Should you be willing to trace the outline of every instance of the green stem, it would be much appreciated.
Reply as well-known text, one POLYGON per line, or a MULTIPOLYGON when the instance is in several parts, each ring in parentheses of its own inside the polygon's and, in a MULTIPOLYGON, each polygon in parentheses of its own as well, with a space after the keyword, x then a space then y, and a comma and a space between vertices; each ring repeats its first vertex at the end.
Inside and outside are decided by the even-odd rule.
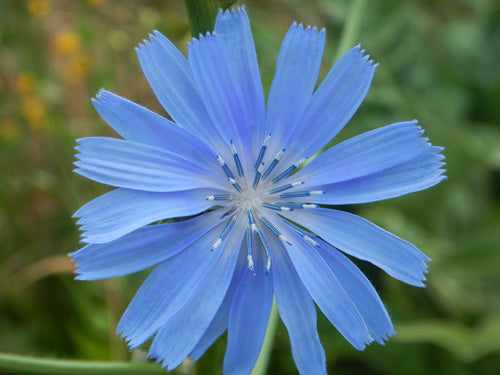
POLYGON ((273 304, 264 342, 256 364, 250 375, 262 375, 266 374, 273 346, 273 342, 279 317, 278 311, 275 300, 273 304))
POLYGON ((203 34, 214 29, 216 16, 220 8, 226 9, 237 1, 235 0, 185 0, 191 27, 193 37, 198 37, 199 34, 203 34))
POLYGON ((341 35, 339 45, 336 56, 336 61, 346 52, 355 45, 359 43, 359 38, 362 22, 363 15, 366 8, 367 0, 353 0, 350 10, 341 35))
POLYGON ((118 362, 97 362, 53 359, 44 359, 4 353, 0 353, 0 374, 53 375, 135 375, 139 374, 144 375, 164 375, 165 373, 161 366, 150 363, 118 362))

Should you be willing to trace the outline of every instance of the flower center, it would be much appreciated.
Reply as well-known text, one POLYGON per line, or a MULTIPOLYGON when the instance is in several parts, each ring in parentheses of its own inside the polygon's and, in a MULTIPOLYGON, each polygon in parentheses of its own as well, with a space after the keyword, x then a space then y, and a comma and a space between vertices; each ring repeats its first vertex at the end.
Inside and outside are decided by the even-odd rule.
POLYGON ((249 188, 248 187, 243 189, 241 193, 235 197, 235 204, 239 206, 244 211, 248 210, 248 209, 257 211, 260 206, 265 203, 266 195, 268 195, 261 187, 257 187, 257 189, 249 188))
MULTIPOLYGON (((253 247, 256 240, 261 242, 266 254, 266 272, 269 272, 271 264, 271 256, 265 238, 262 233, 263 228, 267 228, 272 234, 276 236, 286 245, 292 245, 288 240, 272 223, 273 214, 268 210, 277 211, 292 211, 296 209, 318 208, 315 204, 296 203, 297 198, 325 193, 321 191, 295 191, 294 188, 301 186, 304 182, 285 183, 285 179, 304 163, 307 159, 301 159, 284 169, 280 171, 279 164, 285 151, 283 148, 272 159, 269 157, 266 164, 266 152, 271 136, 265 138, 254 165, 252 184, 249 183, 242 165, 235 145, 231 142, 231 148, 234 164, 232 169, 221 156, 217 154, 217 160, 228 181, 232 186, 233 193, 217 194, 206 196, 207 200, 218 201, 225 212, 220 218, 228 221, 220 235, 212 246, 212 251, 218 248, 233 230, 237 219, 243 215, 247 217, 248 224, 246 236, 248 268, 254 273, 253 247)), ((303 232, 297 232, 308 242, 317 245, 316 241, 303 232)))

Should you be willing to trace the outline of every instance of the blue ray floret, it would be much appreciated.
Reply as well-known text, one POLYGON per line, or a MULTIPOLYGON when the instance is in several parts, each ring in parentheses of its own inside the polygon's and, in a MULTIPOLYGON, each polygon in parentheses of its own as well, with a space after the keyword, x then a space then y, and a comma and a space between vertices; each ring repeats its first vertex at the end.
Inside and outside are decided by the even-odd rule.
POLYGON ((187 58, 164 36, 156 31, 137 48, 140 65, 150 85, 172 121, 103 89, 92 102, 101 116, 123 139, 91 137, 78 140, 75 172, 85 177, 117 188, 84 205, 76 213, 86 246, 71 255, 76 264, 79 280, 95 280, 125 275, 156 266, 135 295, 116 328, 132 349, 154 337, 148 356, 173 369, 189 356, 196 361, 219 336, 228 331, 228 344, 224 362, 224 374, 250 374, 260 352, 274 299, 290 337, 293 356, 300 374, 326 374, 326 360, 316 327, 316 304, 335 327, 358 350, 375 341, 381 344, 395 332, 388 314, 373 286, 346 254, 373 263, 393 277, 414 286, 423 286, 429 258, 413 245, 353 214, 321 206, 363 203, 387 199, 426 189, 444 180, 442 148, 431 145, 416 121, 399 122, 370 131, 338 144, 311 160, 349 121, 365 97, 377 66, 358 45, 343 55, 316 89, 325 40, 325 31, 293 23, 285 37, 278 55, 276 72, 266 105, 249 21, 244 8, 218 13, 214 31, 191 41, 187 58), (161 225, 156 222, 174 218, 185 219, 161 225))

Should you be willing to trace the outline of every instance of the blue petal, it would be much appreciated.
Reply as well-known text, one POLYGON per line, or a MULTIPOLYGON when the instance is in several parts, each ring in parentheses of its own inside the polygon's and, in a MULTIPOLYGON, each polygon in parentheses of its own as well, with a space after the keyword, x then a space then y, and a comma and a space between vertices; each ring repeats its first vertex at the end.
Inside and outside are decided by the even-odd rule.
POLYGON ((188 62, 179 50, 161 33, 155 31, 155 35, 150 35, 151 42, 145 40, 141 46, 136 49, 141 67, 148 81, 160 102, 174 121, 181 126, 213 145, 214 141, 217 137, 204 104, 196 88, 188 62))
POLYGON ((206 199, 207 195, 215 193, 212 189, 206 190, 202 189, 165 193, 159 193, 133 190, 120 188, 105 194, 89 202, 80 208, 73 216, 80 217, 77 224, 81 225, 81 230, 85 231, 82 241, 89 243, 104 243, 112 241, 145 225, 156 221, 175 217, 188 216, 204 211, 212 206, 213 202, 206 199))
POLYGON ((246 259, 246 254, 244 251, 240 251, 232 281, 231 282, 225 297, 210 325, 192 351, 189 356, 195 361, 199 359, 205 352, 226 330, 228 326, 229 314, 234 295, 239 284, 239 282, 247 266, 246 259))
POLYGON ((365 321, 370 334, 374 340, 382 344, 387 337, 395 334, 390 318, 384 306, 377 293, 369 281, 359 269, 345 256, 325 242, 317 238, 319 245, 317 250, 326 262, 339 281, 349 297, 356 306, 359 312, 365 321))
POLYGON ((401 196, 410 193, 426 189, 437 184, 445 179, 442 160, 444 159, 444 155, 438 154, 442 149, 437 147, 429 147, 425 150, 423 155, 420 155, 409 161, 383 171, 366 176, 333 184, 308 187, 311 190, 317 190, 324 191, 325 194, 301 198, 301 200, 305 202, 329 204, 349 204, 366 203, 401 196))
POLYGON ((402 122, 376 129, 362 134, 341 143, 324 152, 306 166, 294 176, 294 180, 305 181, 311 186, 327 184, 354 179, 376 173, 404 163, 420 155, 424 155, 431 150, 430 144, 426 143, 427 139, 421 137, 423 130, 414 122, 402 122))
POLYGON ((178 366, 195 347, 213 320, 224 298, 232 279, 241 244, 242 237, 246 226, 239 220, 227 242, 213 253, 223 253, 216 264, 204 275, 188 300, 176 313, 163 323, 154 340, 150 349, 149 356, 163 362, 163 366, 168 366, 169 371, 178 366))
POLYGON ((213 270, 221 260, 222 252, 209 250, 220 234, 224 227, 223 221, 208 233, 179 254, 158 265, 142 285, 122 317, 117 328, 117 333, 122 332, 122 337, 126 337, 131 347, 136 347, 140 345, 153 335, 189 301, 192 295, 197 295, 199 288, 204 290, 207 278, 213 274, 213 270))
POLYGON ((305 210, 280 213, 285 217, 307 228, 341 251, 370 262, 386 271, 390 275, 408 284, 423 287, 424 275, 427 271, 426 263, 430 259, 412 244, 397 237, 366 220, 358 216, 338 210, 317 208, 312 210, 305 210))
POLYGON ((300 374, 304 375, 313 374, 326 374, 326 357, 318 335, 316 323, 317 320, 316 311, 313 300, 300 280, 290 259, 281 245, 273 247, 272 255, 273 257, 273 284, 276 301, 281 318, 288 331, 294 359, 300 374))
POLYGON ((81 145, 74 148, 81 153, 75 156, 80 160, 74 163, 78 168, 75 172, 92 180, 113 186, 149 191, 164 192, 219 186, 224 187, 228 184, 223 180, 223 173, 213 168, 211 164, 206 165, 201 161, 195 162, 165 151, 159 148, 138 143, 118 139, 101 137, 90 137, 77 140, 81 145))
POLYGON ((194 161, 201 160, 214 153, 205 143, 188 131, 163 117, 139 105, 119 96, 105 90, 100 90, 97 96, 92 101, 96 109, 104 120, 119 134, 125 139, 130 141, 152 145, 194 161))
POLYGON ((259 147, 264 135, 265 109, 265 104, 263 91, 259 68, 252 34, 248 17, 244 7, 240 7, 236 10, 228 10, 224 13, 221 9, 217 16, 214 33, 218 35, 223 41, 227 45, 227 49, 232 56, 232 64, 237 73, 245 103, 246 113, 245 118, 252 127, 252 134, 254 137, 254 142, 259 147))
POLYGON ((166 260, 177 254, 197 240, 215 225, 220 214, 218 211, 202 215, 187 221, 167 224, 155 225, 139 229, 114 241, 104 244, 91 244, 72 254, 72 259, 76 264, 78 274, 77 279, 82 280, 93 280, 120 276, 136 272, 150 267, 166 260))
POLYGON ((288 238, 292 245, 285 243, 286 250, 302 282, 314 300, 321 310, 329 320, 346 339, 358 350, 363 350, 372 340, 370 336, 365 322, 355 306, 330 268, 314 247, 310 246, 297 234, 293 231, 280 219, 277 216, 273 223, 283 235, 288 238))
POLYGON ((286 35, 279 52, 275 74, 269 94, 266 122, 266 134, 272 134, 273 139, 277 141, 271 143, 277 148, 268 150, 272 156, 286 145, 283 141, 288 134, 298 123, 311 97, 316 84, 321 62, 325 40, 325 31, 321 30, 318 34, 317 29, 308 27, 304 29, 302 25, 293 24, 286 35))
POLYGON ((368 56, 363 57, 364 51, 360 51, 358 46, 345 53, 336 64, 314 94, 298 124, 289 134, 289 150, 299 158, 311 156, 325 145, 341 130, 354 114, 363 100, 371 84, 376 66, 372 66, 372 61, 368 61, 368 56))
MULTIPOLYGON (((233 58, 229 52, 229 48, 218 35, 208 33, 205 37, 200 35, 199 40, 194 39, 188 50, 189 61, 195 82, 207 109, 211 119, 217 130, 227 146, 233 141, 239 151, 248 152, 251 139, 251 124, 247 115, 248 109, 245 102, 242 84, 239 79, 238 72, 232 63, 233 58)), ((248 160, 250 155, 246 155, 243 159, 248 160)))
POLYGON ((228 339, 227 348, 224 360, 224 373, 236 375, 248 375, 252 370, 258 358, 266 332, 273 300, 272 272, 266 275, 266 259, 264 251, 261 247, 254 246, 253 254, 255 261, 255 274, 247 267, 245 272, 237 288, 230 310, 228 329, 228 339))

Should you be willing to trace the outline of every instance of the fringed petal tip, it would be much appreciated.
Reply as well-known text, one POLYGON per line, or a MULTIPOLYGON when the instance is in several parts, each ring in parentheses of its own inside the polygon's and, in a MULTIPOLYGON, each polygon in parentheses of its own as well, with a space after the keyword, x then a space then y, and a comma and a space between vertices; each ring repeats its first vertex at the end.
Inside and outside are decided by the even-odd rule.
MULTIPOLYGON (((161 365, 163 369, 164 368, 168 366, 168 364, 161 355, 155 352, 153 347, 151 347, 147 355, 147 358, 153 361, 157 364, 160 364, 161 361, 161 365)), ((173 370, 169 368, 168 370, 167 368, 167 372, 171 370, 173 370)))
POLYGON ((91 102, 96 110, 99 112, 107 105, 110 103, 112 104, 114 99, 116 101, 117 100, 122 99, 117 95, 103 88, 100 88, 96 94, 95 97, 91 98, 91 102))
POLYGON ((190 41, 187 42, 188 47, 188 51, 195 45, 202 42, 207 41, 207 42, 219 37, 217 33, 214 31, 208 31, 204 34, 200 33, 197 37, 192 37, 190 41))
POLYGON ((358 59, 365 65, 369 66, 374 73, 375 70, 379 65, 380 64, 373 59, 371 59, 371 55, 367 54, 365 54, 366 50, 361 48, 361 44, 357 44, 357 45, 353 47, 348 51, 344 54, 346 55, 350 54, 357 55, 358 59))
POLYGON ((385 346, 385 344, 390 338, 396 334, 396 332, 391 324, 388 330, 388 331, 381 335, 374 335, 374 332, 369 332, 369 336, 366 337, 364 342, 363 345, 357 345, 359 346, 354 345, 350 342, 356 350, 363 351, 369 346, 376 342, 377 343, 383 346, 385 346))
POLYGON ((92 271, 86 271, 85 269, 85 265, 78 261, 74 259, 71 260, 74 264, 75 270, 73 271, 75 275, 74 279, 80 281, 92 281, 104 279, 109 277, 107 277, 103 275, 99 275, 92 271))
POLYGON ((160 33, 155 30, 154 33, 148 33, 149 40, 145 38, 134 47, 135 51, 139 58, 140 58, 142 54, 147 53, 145 52, 153 47, 152 41, 157 38, 159 37, 157 36, 162 34, 160 33), (158 35, 156 34, 155 33, 158 33, 158 35))
POLYGON ((72 259, 70 259, 73 264, 74 268, 73 274, 74 273, 75 274, 74 279, 76 280, 83 281, 96 280, 96 278, 89 277, 82 268, 81 258, 79 256, 79 251, 75 251, 77 252, 69 253, 68 256, 72 259))
POLYGON ((100 88, 96 94, 94 98, 91 98, 91 101, 94 105, 99 104, 104 104, 107 98, 112 97, 114 94, 103 88, 100 88))
POLYGON ((138 44, 135 48, 136 53, 139 55, 152 46, 150 41, 146 39, 142 39, 144 40, 138 44))
MULTIPOLYGON (((116 329, 115 334, 120 336, 125 342, 130 351, 138 347, 144 343, 144 342, 141 341, 140 343, 134 341, 135 339, 130 333, 126 332, 126 330, 119 324, 116 329)), ((148 358, 152 359, 148 354, 148 358)))
POLYGON ((422 270, 420 275, 420 279, 416 279, 412 282, 407 281, 405 280, 406 283, 415 287, 424 288, 426 288, 427 277, 426 279, 425 275, 426 274, 429 272, 428 269, 424 269, 426 270, 422 270))
POLYGON ((429 264, 432 260, 423 253, 421 252, 415 254, 420 258, 420 262, 413 262, 413 270, 409 273, 402 278, 397 275, 391 275, 394 277, 410 285, 421 288, 425 288, 426 286, 425 282, 427 281, 426 274, 430 273, 429 272, 429 264))
POLYGON ((313 25, 308 25, 306 26, 305 27, 303 23, 299 23, 295 20, 290 27, 288 32, 298 32, 313 33, 317 35, 319 35, 323 38, 327 37, 326 36, 326 28, 324 27, 318 30, 318 27, 313 25))
POLYGON ((135 48, 137 54, 144 52, 147 49, 157 47, 161 47, 162 43, 166 43, 170 45, 171 43, 168 38, 159 31, 157 30, 153 30, 153 32, 149 33, 148 36, 149 40, 145 38, 140 42, 138 44, 135 48))
POLYGON ((363 351, 369 346, 375 343, 375 342, 383 346, 385 346, 386 341, 389 341, 390 337, 394 336, 396 333, 391 325, 390 329, 387 333, 386 331, 382 336, 372 336, 373 332, 370 332, 368 336, 364 338, 364 340, 363 344, 360 344, 356 345, 351 341, 349 341, 352 346, 357 350, 359 351, 363 351))
MULTIPOLYGON (((424 142, 430 146, 432 146, 432 152, 438 154, 445 150, 445 148, 440 146, 435 146, 430 142, 430 138, 424 137, 421 137, 424 135, 426 131, 423 127, 423 126, 419 124, 419 120, 418 119, 414 119, 405 123, 409 125, 414 126, 417 130, 418 128, 420 136, 424 142)), ((444 155, 443 158, 444 160, 444 155)))
POLYGON ((221 9, 220 8, 217 15, 217 19, 225 17, 238 16, 245 15, 243 16, 248 17, 246 12, 246 8, 244 4, 242 4, 242 5, 235 8, 229 8, 225 10, 221 9))
POLYGON ((396 333, 396 331, 391 326, 391 330, 381 337, 374 337, 371 343, 376 342, 381 345, 384 346, 387 341, 389 341, 390 337, 394 336, 396 333))

